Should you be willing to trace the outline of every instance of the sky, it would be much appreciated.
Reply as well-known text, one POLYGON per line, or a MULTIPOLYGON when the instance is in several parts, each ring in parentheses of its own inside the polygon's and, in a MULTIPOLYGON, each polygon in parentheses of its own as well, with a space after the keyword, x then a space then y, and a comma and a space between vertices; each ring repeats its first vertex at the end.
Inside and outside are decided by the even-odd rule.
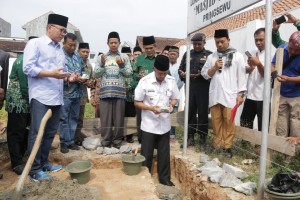
POLYGON ((12 37, 19 37, 24 38, 26 33, 21 27, 30 21, 50 11, 69 17, 69 22, 79 28, 84 41, 89 43, 91 51, 96 52, 106 52, 108 48, 106 43, 109 32, 113 31, 117 31, 121 37, 121 42, 128 41, 135 45, 136 36, 148 36, 153 35, 159 37, 179 38, 184 39, 187 33, 187 0, 2 0, 0 8, 0 17, 11 24, 12 31, 12 37))
POLYGON ((25 37, 26 33, 21 27, 28 22, 50 11, 69 17, 69 22, 79 28, 84 41, 90 44, 91 51, 97 52, 102 51, 109 50, 106 43, 109 32, 113 31, 117 31, 121 37, 121 42, 128 41, 135 44, 136 36, 147 36, 152 35, 161 37, 180 38, 185 38, 187 30, 186 24, 187 14, 187 0, 20 0, 2 0, 0 8, 0 17, 11 24, 12 33, 12 37, 25 37))

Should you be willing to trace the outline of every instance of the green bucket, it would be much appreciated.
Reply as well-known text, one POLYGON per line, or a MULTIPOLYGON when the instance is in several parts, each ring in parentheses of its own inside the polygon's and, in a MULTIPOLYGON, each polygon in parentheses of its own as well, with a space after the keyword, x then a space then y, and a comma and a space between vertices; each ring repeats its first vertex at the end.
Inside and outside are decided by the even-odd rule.
POLYGON ((146 161, 145 160, 145 157, 141 155, 127 154, 129 155, 123 155, 122 157, 123 167, 123 171, 128 175, 135 175, 139 174, 141 170, 142 162, 146 161))
POLYGON ((79 184, 83 184, 87 183, 90 179, 90 170, 93 166, 92 162, 88 161, 74 161, 66 166, 66 171, 69 172, 72 180, 76 178, 79 184))

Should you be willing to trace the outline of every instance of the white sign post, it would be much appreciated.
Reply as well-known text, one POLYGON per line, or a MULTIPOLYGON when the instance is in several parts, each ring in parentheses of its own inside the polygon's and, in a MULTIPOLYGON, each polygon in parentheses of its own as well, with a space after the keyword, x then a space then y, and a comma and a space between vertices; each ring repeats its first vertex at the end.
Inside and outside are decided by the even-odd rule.
POLYGON ((260 1, 262 0, 189 0, 188 3, 188 22, 187 20, 188 33, 191 33, 211 24, 217 21, 235 13, 239 11, 260 1))

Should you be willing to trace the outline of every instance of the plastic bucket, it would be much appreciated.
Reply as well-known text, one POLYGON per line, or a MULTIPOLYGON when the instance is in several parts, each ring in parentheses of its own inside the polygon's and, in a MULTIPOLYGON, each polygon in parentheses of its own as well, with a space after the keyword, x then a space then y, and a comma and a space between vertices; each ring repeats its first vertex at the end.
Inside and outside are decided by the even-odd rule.
POLYGON ((264 187, 265 191, 270 198, 272 200, 300 200, 300 192, 296 193, 289 194, 281 193, 276 192, 269 190, 267 186, 270 184, 271 180, 270 179, 266 181, 264 187))
POLYGON ((66 166, 66 171, 70 173, 71 179, 77 179, 77 180, 79 184, 83 184, 87 183, 90 179, 90 170, 93 166, 92 162, 88 161, 74 161, 66 166))
POLYGON ((137 155, 131 154, 133 155, 127 154, 129 155, 124 155, 122 156, 123 170, 127 175, 135 175, 139 174, 141 170, 142 162, 146 161, 145 160, 145 157, 141 155, 137 155))

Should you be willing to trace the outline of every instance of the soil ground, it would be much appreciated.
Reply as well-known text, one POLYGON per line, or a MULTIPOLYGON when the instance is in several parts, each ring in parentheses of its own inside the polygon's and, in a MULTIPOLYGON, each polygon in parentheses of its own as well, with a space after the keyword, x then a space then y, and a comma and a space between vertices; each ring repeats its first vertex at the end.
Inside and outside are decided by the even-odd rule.
MULTIPOLYGON (((69 173, 64 170, 50 174, 61 181, 51 188, 46 186, 45 190, 56 191, 57 195, 60 192, 70 195, 65 198, 62 196, 59 198, 46 198, 50 196, 45 196, 44 199, 69 199, 76 196, 74 191, 72 189, 76 188, 76 191, 80 191, 79 193, 87 195, 92 195, 88 198, 73 198, 76 199, 92 199, 96 193, 93 189, 90 191, 85 188, 96 188, 99 199, 111 200, 118 199, 123 199, 138 200, 143 199, 150 200, 158 199, 158 195, 156 189, 156 185, 158 184, 156 171, 154 170, 153 177, 144 166, 139 175, 129 176, 124 173, 122 169, 122 163, 120 159, 121 154, 107 156, 95 154, 95 152, 86 150, 82 148, 80 151, 70 151, 69 153, 65 154, 60 153, 59 149, 52 150, 49 159, 51 163, 60 164, 64 166, 76 160, 91 160, 94 165, 90 173, 90 181, 85 185, 80 185, 72 181, 69 175, 69 173), (58 184, 62 182, 66 184, 58 184), (60 191, 56 189, 60 187, 60 191)), ((3 179, 0 180, 0 193, 8 192, 14 189, 19 178, 10 168, 10 163, 7 154, 7 149, 5 143, 0 146, 0 170, 4 175, 3 179)), ((232 200, 247 200, 254 199, 254 196, 246 196, 236 192, 229 188, 221 188, 217 185, 208 182, 209 187, 213 187, 227 194, 232 200)), ((188 160, 193 167, 199 165, 199 153, 195 152, 194 148, 187 148, 187 154, 188 160)), ((171 152, 174 160, 174 155, 181 155, 182 153, 178 142, 171 143, 171 152)), ((24 189, 25 193, 33 193, 39 185, 35 182, 36 187, 31 187, 32 183, 24 189)), ((181 189, 181 184, 175 177, 175 176, 172 172, 172 180, 175 184, 176 188, 181 189)), ((27 199, 36 199, 37 195, 34 195, 27 199)), ((197 197, 195 198, 183 197, 183 199, 197 199, 197 197)), ((39 193, 38 198, 42 200, 42 196, 39 193)), ((25 184, 29 185, 29 180, 27 179, 25 184)), ((172 169, 174 169, 174 162, 172 162, 172 169)), ((196 184, 192 187, 198 187, 196 184)), ((197 172, 193 172, 196 176, 197 172)), ((3 199, 3 194, 0 198, 3 199)))

